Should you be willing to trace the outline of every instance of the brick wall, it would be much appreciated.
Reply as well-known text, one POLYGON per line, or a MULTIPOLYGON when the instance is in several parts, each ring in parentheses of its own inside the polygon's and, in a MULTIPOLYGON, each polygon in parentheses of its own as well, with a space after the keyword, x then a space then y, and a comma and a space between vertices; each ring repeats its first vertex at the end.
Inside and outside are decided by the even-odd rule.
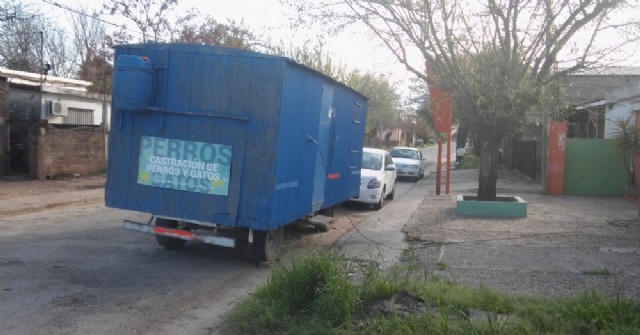
POLYGON ((29 168, 31 177, 37 179, 52 179, 71 176, 78 174, 83 176, 104 173, 106 169, 105 146, 105 136, 102 129, 97 126, 80 126, 54 125, 44 121, 33 123, 29 129, 29 145, 37 150, 29 150, 29 166, 36 168, 29 168))

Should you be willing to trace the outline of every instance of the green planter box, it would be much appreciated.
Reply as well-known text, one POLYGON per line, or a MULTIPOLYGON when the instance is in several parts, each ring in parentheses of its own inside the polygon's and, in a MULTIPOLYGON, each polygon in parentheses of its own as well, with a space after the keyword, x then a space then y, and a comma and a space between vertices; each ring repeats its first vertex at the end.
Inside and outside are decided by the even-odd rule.
POLYGON ((475 196, 469 196, 457 195, 457 199, 456 210, 458 215, 467 216, 499 217, 518 218, 522 218, 527 217, 527 203, 522 198, 517 196, 509 197, 498 197, 496 201, 477 201, 475 196))

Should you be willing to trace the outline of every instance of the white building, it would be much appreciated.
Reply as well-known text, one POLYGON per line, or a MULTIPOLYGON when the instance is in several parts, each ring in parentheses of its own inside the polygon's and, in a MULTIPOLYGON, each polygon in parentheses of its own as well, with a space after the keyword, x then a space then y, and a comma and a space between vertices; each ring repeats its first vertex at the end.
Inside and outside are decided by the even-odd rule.
POLYGON ((605 133, 604 138, 608 139, 613 138, 613 134, 618 130, 614 122, 618 120, 632 118, 630 119, 635 120, 635 113, 640 111, 640 79, 636 82, 619 88, 606 95, 605 100, 607 104, 607 108, 605 124, 605 133))
MULTIPOLYGON (((0 77, 6 80, 7 87, 2 101, 6 101, 5 109, 0 116, 0 124, 2 136, 0 147, 7 154, 0 157, 0 174, 27 174, 34 178, 39 178, 50 173, 60 173, 62 163, 53 168, 51 162, 55 161, 51 152, 45 153, 43 148, 50 148, 51 143, 46 143, 42 137, 46 135, 46 125, 68 129, 83 127, 87 132, 104 134, 103 141, 85 150, 90 151, 98 147, 104 149, 104 143, 107 141, 111 106, 111 95, 92 93, 87 89, 93 84, 91 82, 0 68, 0 77), (34 126, 40 128, 40 136, 33 132, 34 126)), ((81 150, 87 143, 66 143, 66 149, 81 150)), ((75 138, 71 135, 59 135, 58 140, 75 138)), ((72 153, 67 152, 67 157, 72 157, 72 153)), ((93 167, 94 171, 101 167, 93 167)))
POLYGON ((52 124, 89 125, 100 125, 104 123, 108 130, 111 102, 111 96, 106 94, 99 94, 87 92, 92 82, 52 76, 47 76, 28 72, 11 70, 4 68, 0 68, 0 76, 7 77, 9 84, 9 112, 11 120, 32 120, 36 119, 45 120, 52 124))

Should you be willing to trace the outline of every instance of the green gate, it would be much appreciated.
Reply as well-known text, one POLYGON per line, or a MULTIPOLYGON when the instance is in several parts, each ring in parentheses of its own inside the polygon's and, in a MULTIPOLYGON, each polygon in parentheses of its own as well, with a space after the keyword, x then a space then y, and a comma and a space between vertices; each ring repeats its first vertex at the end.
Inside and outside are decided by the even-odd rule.
POLYGON ((614 150, 614 141, 603 139, 567 139, 564 179, 564 194, 569 195, 610 196, 623 196, 629 177, 624 165, 623 156, 614 150))

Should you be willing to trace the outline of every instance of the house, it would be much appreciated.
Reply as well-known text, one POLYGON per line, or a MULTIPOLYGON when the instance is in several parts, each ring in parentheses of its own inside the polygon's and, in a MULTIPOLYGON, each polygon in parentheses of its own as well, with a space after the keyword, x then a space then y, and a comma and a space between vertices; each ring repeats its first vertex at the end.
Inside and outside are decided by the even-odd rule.
MULTIPOLYGON (((636 82, 619 88, 606 95, 605 99, 607 102, 607 122, 605 125, 604 138, 608 139, 613 138, 617 130, 613 121, 630 118, 635 121, 636 128, 640 129, 640 78, 636 82)), ((640 157, 636 155, 633 160, 633 168, 635 185, 640 185, 640 157)))
POLYGON ((606 102, 606 115, 604 129, 604 138, 611 138, 616 131, 614 123, 612 121, 629 118, 630 117, 635 119, 637 124, 638 120, 639 122, 638 113, 640 113, 640 77, 636 81, 620 87, 606 94, 604 101, 606 102))
MULTIPOLYGON (((530 120, 530 126, 515 137, 505 141, 503 149, 504 159, 503 163, 533 178, 540 176, 544 179, 545 161, 547 151, 546 140, 546 128, 550 120, 549 116, 555 114, 556 119, 566 122, 567 128, 566 136, 570 139, 610 139, 614 128, 614 120, 624 114, 628 115, 628 98, 616 98, 614 92, 626 92, 640 81, 640 67, 607 67, 580 71, 563 78, 560 82, 558 93, 558 97, 565 107, 560 112, 556 111, 547 114, 546 118, 535 118, 530 120)), ((596 142, 583 144, 587 146, 596 142)))
POLYGON ((611 94, 620 90, 625 91, 637 85, 640 81, 640 67, 609 67, 584 70, 567 77, 564 82, 563 99, 570 107, 567 111, 565 119, 568 123, 568 138, 597 138, 604 139, 611 138, 610 134, 615 120, 622 115, 621 105, 626 103, 611 94))
POLYGON ((106 167, 106 137, 108 133, 111 99, 110 95, 90 93, 87 88, 93 83, 84 81, 0 68, 0 77, 6 78, 7 88, 5 95, 5 112, 2 116, 2 130, 5 135, 1 138, 0 148, 4 148, 5 155, 0 156, 0 175, 21 175, 36 179, 53 178, 78 174, 85 175, 104 171, 106 167))
MULTIPOLYGON (((631 179, 630 172, 630 160, 615 149, 614 137, 617 131, 616 121, 635 117, 640 111, 640 68, 628 67, 614 67, 601 69, 587 70, 569 77, 573 81, 566 88, 567 98, 572 104, 560 120, 560 124, 556 124, 561 130, 558 135, 550 135, 547 150, 558 143, 558 139, 564 138, 560 151, 563 155, 561 169, 563 176, 555 185, 546 184, 547 189, 552 188, 556 194, 606 196, 620 196, 628 193, 631 179)), ((557 162, 547 162, 557 167, 557 162)), ((635 180, 640 180, 637 175, 635 180)))

